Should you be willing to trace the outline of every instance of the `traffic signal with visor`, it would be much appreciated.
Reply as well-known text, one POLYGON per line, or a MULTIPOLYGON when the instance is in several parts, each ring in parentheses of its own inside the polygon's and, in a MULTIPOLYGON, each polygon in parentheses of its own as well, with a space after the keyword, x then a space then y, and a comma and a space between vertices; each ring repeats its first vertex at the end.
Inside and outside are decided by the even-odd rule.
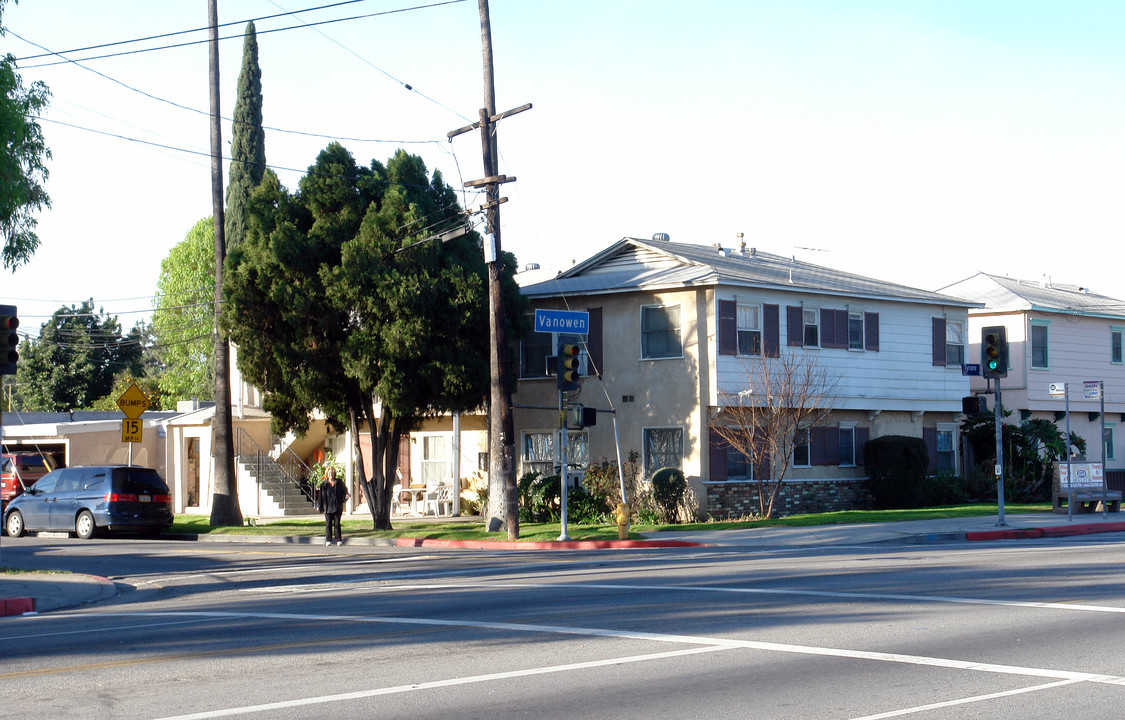
POLYGON ((17 371, 19 337, 17 331, 19 324, 16 307, 9 305, 0 305, 0 375, 15 375, 17 371))
POLYGON ((579 385, 579 362, 580 350, 578 345, 566 342, 560 340, 557 353, 557 385, 559 390, 566 391, 578 390, 579 385))
POLYGON ((1008 342, 1006 338, 1006 326, 990 326, 982 328, 982 375, 986 378, 1002 378, 1007 376, 1009 356, 1008 342))

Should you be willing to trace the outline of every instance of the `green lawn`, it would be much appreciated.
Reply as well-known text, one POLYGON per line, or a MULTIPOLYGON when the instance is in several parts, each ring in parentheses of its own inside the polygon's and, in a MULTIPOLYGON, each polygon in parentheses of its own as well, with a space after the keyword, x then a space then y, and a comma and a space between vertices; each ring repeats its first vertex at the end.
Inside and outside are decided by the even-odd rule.
MULTIPOLYGON (((960 505, 904 510, 864 511, 846 511, 816 514, 795 515, 777 519, 720 521, 673 525, 633 525, 630 537, 635 539, 664 531, 717 530, 745 528, 877 523, 915 520, 989 516, 997 513, 996 505, 960 505)), ((507 540, 506 531, 490 534, 481 522, 468 521, 444 522, 419 522, 402 519, 392 520, 392 531, 374 531, 369 517, 342 520, 344 537, 437 539, 456 540, 507 540)), ((214 534, 260 536, 324 536, 323 520, 309 518, 276 520, 238 527, 211 527, 208 516, 194 515, 177 515, 169 534, 214 534)), ((571 540, 615 540, 618 536, 616 525, 577 525, 570 522, 567 529, 571 540)), ((562 531, 559 523, 520 523, 520 541, 543 541, 556 540, 562 531)), ((1004 505, 1007 514, 1050 512, 1050 504, 1009 504, 1004 505)))

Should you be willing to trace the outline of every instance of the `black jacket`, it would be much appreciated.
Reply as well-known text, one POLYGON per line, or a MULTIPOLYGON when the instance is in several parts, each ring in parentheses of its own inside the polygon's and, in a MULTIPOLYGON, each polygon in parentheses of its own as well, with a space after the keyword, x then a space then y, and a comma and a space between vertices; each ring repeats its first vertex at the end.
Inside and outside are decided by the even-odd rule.
POLYGON ((337 479, 334 485, 325 482, 320 485, 317 506, 319 511, 326 514, 342 512, 345 508, 345 502, 349 495, 344 483, 337 479))

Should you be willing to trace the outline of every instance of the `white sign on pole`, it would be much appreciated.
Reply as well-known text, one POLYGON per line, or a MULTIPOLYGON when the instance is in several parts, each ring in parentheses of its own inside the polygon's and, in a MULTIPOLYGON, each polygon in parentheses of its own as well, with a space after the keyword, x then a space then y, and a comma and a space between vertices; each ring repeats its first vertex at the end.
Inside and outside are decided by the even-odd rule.
POLYGON ((1089 400, 1097 400, 1101 399, 1101 381, 1083 381, 1084 399, 1089 400))
POLYGON ((1048 388, 1049 397, 1066 397, 1066 383, 1049 383, 1048 388))

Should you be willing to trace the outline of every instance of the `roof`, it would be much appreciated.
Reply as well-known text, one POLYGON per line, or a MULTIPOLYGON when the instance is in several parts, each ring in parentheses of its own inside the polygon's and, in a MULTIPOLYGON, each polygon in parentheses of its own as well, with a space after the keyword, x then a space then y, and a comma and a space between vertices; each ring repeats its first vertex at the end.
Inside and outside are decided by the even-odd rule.
POLYGON ((1113 318, 1125 318, 1125 301, 1094 293, 1085 288, 1074 285, 1057 284, 1048 279, 1037 281, 1022 280, 983 273, 978 274, 942 289, 984 304, 984 312, 1021 312, 1032 311, 1113 318))
POLYGON ((743 245, 733 249, 673 242, 659 239, 647 240, 626 237, 603 251, 548 280, 523 287, 522 292, 529 297, 546 297, 578 294, 603 294, 642 290, 677 289, 685 287, 724 285, 769 290, 799 291, 853 298, 880 299, 969 307, 980 306, 976 302, 845 272, 786 257, 766 253, 743 245))

